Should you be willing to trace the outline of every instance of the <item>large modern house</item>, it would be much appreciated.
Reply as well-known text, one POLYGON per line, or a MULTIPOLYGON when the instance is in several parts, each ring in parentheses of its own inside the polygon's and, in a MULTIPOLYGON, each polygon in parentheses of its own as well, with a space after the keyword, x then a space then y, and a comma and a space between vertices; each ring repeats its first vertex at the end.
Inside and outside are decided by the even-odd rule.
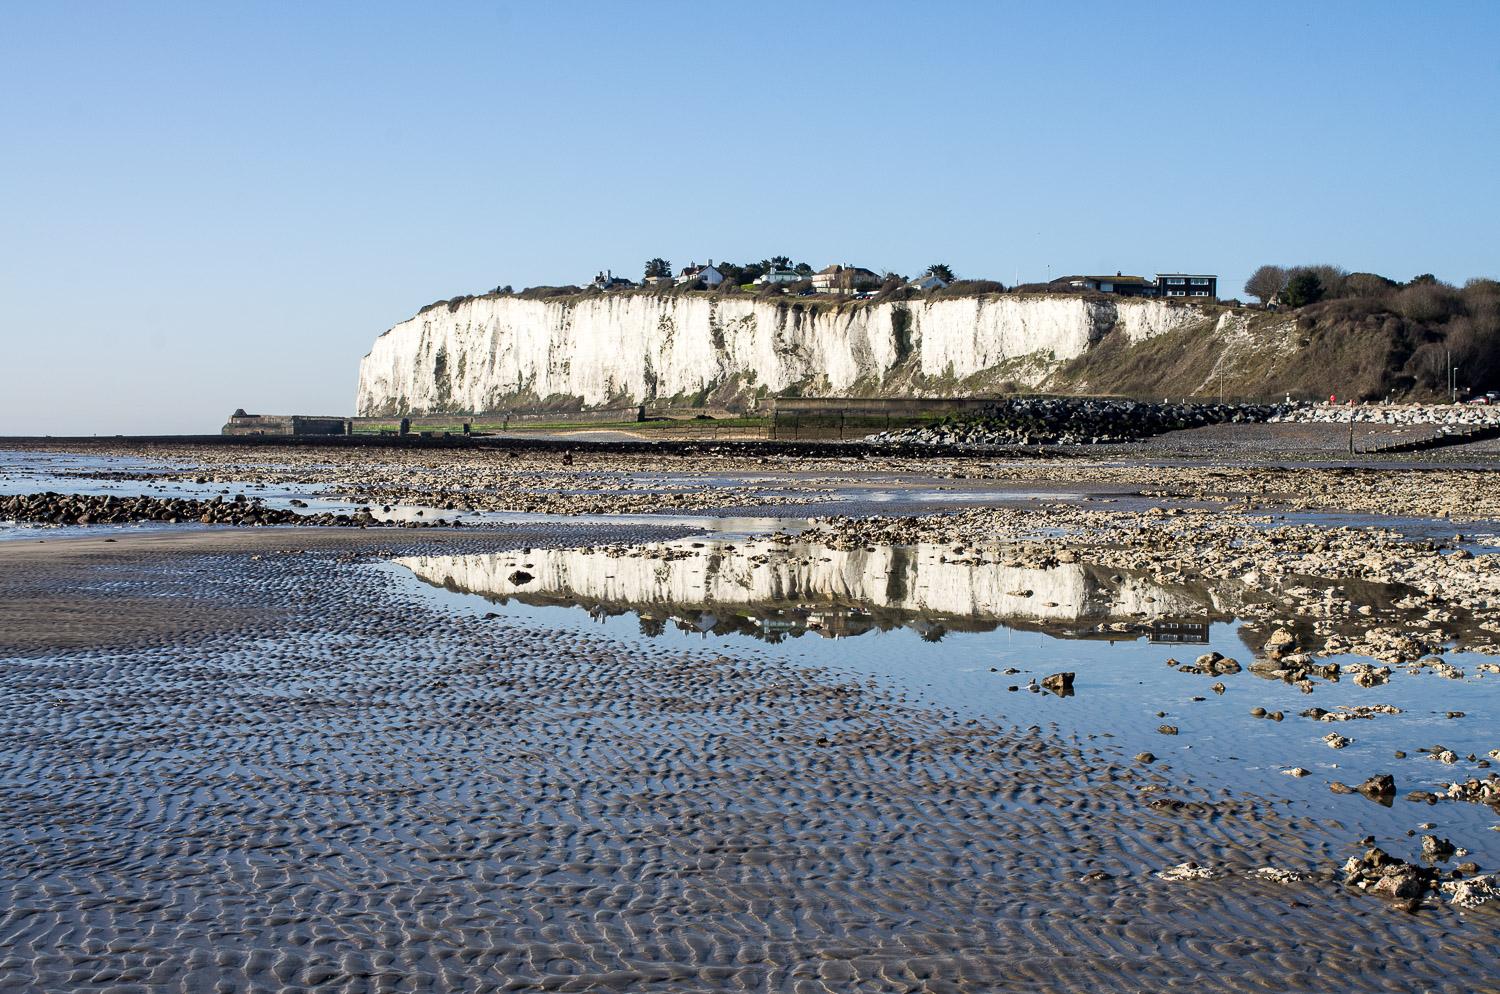
POLYGON ((1217 299, 1217 277, 1213 275, 1191 274, 1157 274, 1154 280, 1118 272, 1113 276, 1068 276, 1053 281, 1051 285, 1128 297, 1217 299))
POLYGON ((847 294, 879 288, 881 282, 880 277, 872 271, 859 267, 835 264, 817 272, 811 278, 814 289, 820 293, 847 294))
POLYGON ((1159 291, 1158 296, 1217 299, 1217 277, 1213 275, 1191 274, 1182 274, 1158 274, 1156 282, 1159 291))

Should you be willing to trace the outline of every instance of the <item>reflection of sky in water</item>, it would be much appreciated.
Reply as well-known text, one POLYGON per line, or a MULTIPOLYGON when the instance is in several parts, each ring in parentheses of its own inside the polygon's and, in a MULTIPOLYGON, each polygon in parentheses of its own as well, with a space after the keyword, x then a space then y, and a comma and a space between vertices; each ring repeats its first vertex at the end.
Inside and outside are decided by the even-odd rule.
POLYGON ((893 682, 957 713, 1109 742, 1127 756, 1146 750, 1199 783, 1289 799, 1304 813, 1341 820, 1351 842, 1368 832, 1395 851, 1414 852, 1406 832, 1430 821, 1486 866, 1500 860, 1496 815, 1483 806, 1448 802, 1433 806, 1405 801, 1404 793, 1490 772, 1467 762, 1447 767, 1417 749, 1441 745, 1465 756, 1500 748, 1500 675, 1481 675, 1474 666, 1491 658, 1456 652, 1444 657, 1467 672, 1461 681, 1396 668, 1388 684, 1372 688, 1316 680, 1313 694, 1248 671, 1253 655, 1231 619, 1236 591, 1156 587, 1145 580, 1081 566, 1025 573, 937 561, 935 549, 881 561, 908 574, 898 584, 869 570, 870 556, 835 563, 829 550, 799 548, 786 556, 795 566, 735 561, 771 556, 763 542, 705 543, 700 550, 683 541, 692 557, 669 561, 541 549, 492 557, 411 558, 391 567, 419 596, 435 598, 458 611, 500 614, 497 622, 600 635, 661 650, 699 650, 833 668, 893 682), (1352 785, 1383 771, 1395 774, 1399 795, 1388 810, 1358 795, 1334 796, 1326 784, 1335 780, 1352 785), (1241 661, 1239 674, 1215 676, 1182 673, 1163 664, 1170 657, 1186 662, 1211 649, 1241 661), (1298 716, 1301 710, 1392 703, 1403 714, 1326 723, 1298 716), (1152 622, 1165 620, 1207 625, 1206 644, 1165 644, 1152 641, 1152 622), (1027 692, 1026 684, 1058 671, 1076 672, 1074 697, 1027 692), (714 599, 703 594, 728 591, 723 576, 746 581, 744 594, 714 599), (1354 739, 1345 749, 1332 750, 1321 739, 1331 731, 1354 739), (1250 716, 1256 706, 1285 713, 1282 723, 1250 716), (1030 584, 1031 598, 1003 598, 1020 579, 1030 584), (529 564, 533 580, 514 585, 506 577, 529 564), (1301 780, 1280 773, 1297 765, 1312 772, 1301 780), (967 598, 974 609, 964 616, 950 609, 967 598), (1179 727, 1176 737, 1158 733, 1163 723, 1179 727), (937 571, 924 589, 923 570, 937 571))

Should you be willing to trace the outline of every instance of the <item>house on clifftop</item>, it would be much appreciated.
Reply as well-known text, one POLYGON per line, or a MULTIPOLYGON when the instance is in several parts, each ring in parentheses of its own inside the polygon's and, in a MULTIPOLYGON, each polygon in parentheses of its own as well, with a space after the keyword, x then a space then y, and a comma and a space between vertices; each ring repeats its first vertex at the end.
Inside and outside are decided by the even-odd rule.
POLYGON ((1217 299, 1217 279, 1215 275, 1195 274, 1157 274, 1157 283, 1160 297, 1181 297, 1217 299))
POLYGON ((1064 284, 1069 288, 1130 297, 1156 297, 1156 287, 1155 282, 1142 276, 1126 275, 1118 272, 1113 276, 1072 276, 1053 281, 1053 285, 1064 284))
POLYGON ((1217 299, 1217 277, 1213 275, 1195 274, 1157 274, 1154 280, 1118 272, 1113 276, 1066 276, 1052 281, 1049 286, 1064 289, 1089 291, 1125 297, 1217 299))
POLYGON ((636 285, 627 279, 613 277, 612 271, 606 270, 598 273, 591 283, 592 288, 608 291, 632 288, 636 285))
POLYGON ((676 281, 677 285, 682 286, 700 282, 708 289, 716 288, 723 283, 725 278, 722 272, 715 267, 710 259, 706 265, 698 265, 691 263, 682 269, 676 281))
POLYGON ((811 278, 814 290, 820 293, 843 294, 852 294, 860 291, 877 289, 881 284, 881 278, 872 271, 859 267, 835 264, 817 272, 811 278))

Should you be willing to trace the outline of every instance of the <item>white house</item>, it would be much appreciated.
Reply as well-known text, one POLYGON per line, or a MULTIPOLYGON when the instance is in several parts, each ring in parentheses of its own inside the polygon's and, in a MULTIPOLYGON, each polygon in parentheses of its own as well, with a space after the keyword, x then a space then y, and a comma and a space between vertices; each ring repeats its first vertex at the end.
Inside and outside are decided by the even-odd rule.
POLYGON ((791 269, 781 268, 774 268, 752 281, 757 285, 782 284, 794 283, 804 279, 802 275, 791 269))
POLYGON ((605 270, 598 273, 591 283, 592 287, 607 291, 631 288, 635 285, 627 279, 613 277, 612 271, 605 270))
POLYGON ((914 289, 922 291, 944 288, 948 286, 947 282, 938 276, 929 273, 910 281, 907 286, 914 289))
POLYGON ((709 289, 715 288, 724 282, 725 276, 713 264, 711 258, 707 264, 701 266, 691 263, 683 268, 676 281, 678 285, 685 285, 700 281, 709 289))

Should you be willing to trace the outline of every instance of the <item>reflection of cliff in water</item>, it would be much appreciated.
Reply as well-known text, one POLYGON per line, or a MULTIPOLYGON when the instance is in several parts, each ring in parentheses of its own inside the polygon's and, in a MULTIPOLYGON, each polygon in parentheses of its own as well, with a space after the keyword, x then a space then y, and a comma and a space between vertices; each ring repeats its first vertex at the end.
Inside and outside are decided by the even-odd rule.
POLYGON ((934 640, 949 630, 989 630, 999 626, 1040 629, 1075 637, 1135 637, 1170 619, 1197 626, 1230 617, 1211 589, 1201 586, 1164 586, 1138 576, 1079 563, 1060 564, 1046 568, 953 560, 948 547, 934 544, 842 550, 800 543, 759 540, 738 542, 679 542, 644 546, 630 550, 562 549, 447 557, 412 557, 396 560, 428 583, 506 603, 511 598, 530 605, 578 605, 601 617, 635 612, 646 634, 661 632, 667 625, 704 632, 749 634, 771 641, 810 632, 835 637, 907 626, 934 640))

